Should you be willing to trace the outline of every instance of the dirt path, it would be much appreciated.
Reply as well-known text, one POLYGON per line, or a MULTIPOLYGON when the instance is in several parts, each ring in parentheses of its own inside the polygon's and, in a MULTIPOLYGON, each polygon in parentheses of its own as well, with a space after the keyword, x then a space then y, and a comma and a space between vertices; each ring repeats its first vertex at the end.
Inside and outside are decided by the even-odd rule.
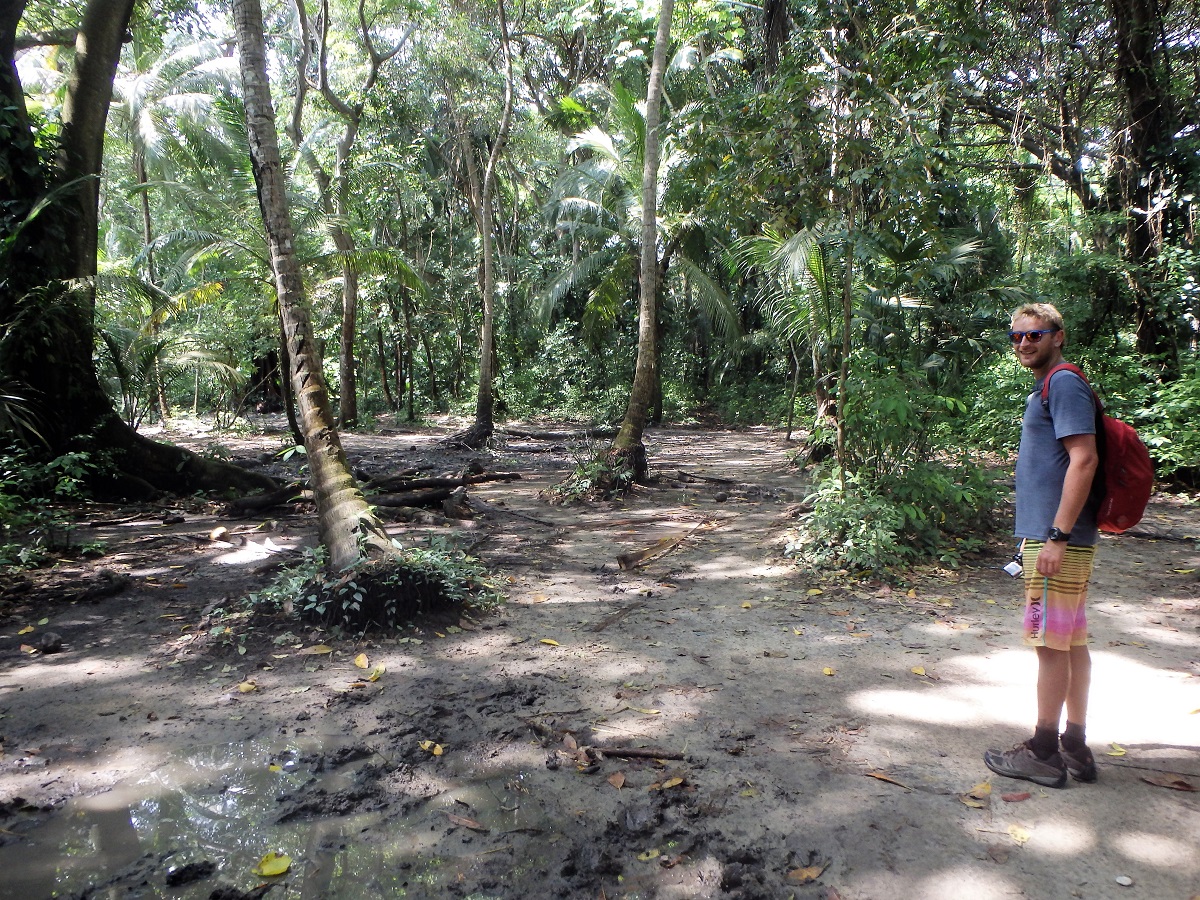
MULTIPOLYGON (((1100 760, 1100 783, 1053 791, 989 775, 981 752, 1025 738, 1033 710, 1034 656, 1015 639, 1017 586, 998 570, 1010 550, 1003 541, 973 567, 922 571, 909 587, 820 583, 778 557, 788 507, 804 493, 778 435, 761 432, 664 431, 651 436, 652 468, 733 481, 663 484, 620 504, 561 509, 536 499, 572 462, 570 452, 493 454, 488 467, 523 470, 524 480, 472 489, 495 512, 451 531, 502 576, 510 600, 499 614, 444 631, 358 642, 295 626, 247 628, 239 598, 266 583, 280 551, 312 543, 311 521, 294 511, 230 523, 200 504, 87 531, 110 548, 98 565, 133 581, 122 594, 94 601, 45 600, 38 583, 0 607, 0 897, 237 897, 265 881, 250 870, 268 850, 293 857, 267 897, 674 898, 1190 898, 1200 893, 1200 794, 1172 788, 1200 787, 1200 557, 1196 506, 1157 498, 1143 536, 1103 540, 1090 613, 1096 663, 1089 739, 1100 760), (680 537, 681 541, 640 567, 623 569, 616 558, 680 537), (63 653, 27 653, 49 630, 63 637, 63 653), (218 523, 240 533, 223 545, 207 538, 218 523)), ((440 462, 433 432, 349 438, 351 457, 368 471, 440 462)), ((402 540, 420 540, 429 529, 397 525, 402 540)), ((51 583, 96 576, 83 564, 51 583)), ((238 454, 264 442, 226 443, 238 454)))

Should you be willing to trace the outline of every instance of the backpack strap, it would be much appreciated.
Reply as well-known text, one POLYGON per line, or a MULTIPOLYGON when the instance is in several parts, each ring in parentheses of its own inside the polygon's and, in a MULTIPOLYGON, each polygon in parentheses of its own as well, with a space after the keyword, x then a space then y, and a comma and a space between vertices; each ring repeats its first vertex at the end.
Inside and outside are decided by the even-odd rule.
POLYGON ((1103 402, 1092 388, 1081 368, 1073 364, 1064 362, 1053 367, 1047 374, 1042 384, 1041 393, 1041 401, 1043 408, 1048 409, 1048 402, 1051 379, 1057 372, 1065 370, 1072 372, 1082 379, 1092 392, 1098 415, 1103 412, 1104 408, 1103 402))

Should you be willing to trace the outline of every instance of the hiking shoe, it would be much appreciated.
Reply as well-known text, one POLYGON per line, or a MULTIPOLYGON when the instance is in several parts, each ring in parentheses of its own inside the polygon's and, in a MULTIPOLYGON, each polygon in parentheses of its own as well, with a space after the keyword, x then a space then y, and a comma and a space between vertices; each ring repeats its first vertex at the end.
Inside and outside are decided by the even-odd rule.
POLYGON ((1095 783, 1098 779, 1097 770, 1093 754, 1086 745, 1076 752, 1069 751, 1064 747, 1060 747, 1059 753, 1071 777, 1078 781, 1086 783, 1095 783))
POLYGON ((1026 780, 1046 787, 1061 788, 1067 783, 1068 771, 1061 754, 1056 752, 1044 760, 1038 758, 1027 742, 1016 745, 1012 750, 1006 751, 991 749, 984 754, 985 765, 995 773, 1008 777, 1026 780))

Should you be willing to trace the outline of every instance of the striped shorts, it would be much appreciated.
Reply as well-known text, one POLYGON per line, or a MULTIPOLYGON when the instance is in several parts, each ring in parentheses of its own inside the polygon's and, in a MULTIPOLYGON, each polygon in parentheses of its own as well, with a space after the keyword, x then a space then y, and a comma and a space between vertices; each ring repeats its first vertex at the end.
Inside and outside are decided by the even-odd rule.
POLYGON ((1060 573, 1052 578, 1044 577, 1036 572, 1037 556, 1043 546, 1042 542, 1025 540, 1022 551, 1026 604, 1024 618, 1024 645, 1067 651, 1073 646, 1087 645, 1088 639, 1085 605, 1096 551, 1095 547, 1068 545, 1060 573))

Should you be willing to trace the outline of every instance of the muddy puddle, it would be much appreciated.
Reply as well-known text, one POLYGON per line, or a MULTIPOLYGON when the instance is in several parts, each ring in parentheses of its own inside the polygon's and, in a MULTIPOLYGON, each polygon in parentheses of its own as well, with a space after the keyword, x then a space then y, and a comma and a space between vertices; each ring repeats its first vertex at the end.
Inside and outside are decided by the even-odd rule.
MULTIPOLYGON (((539 835, 548 827, 536 804, 522 804, 520 787, 511 779, 455 779, 454 790, 427 792, 425 796, 396 797, 394 765, 373 750, 332 740, 275 744, 250 742, 183 751, 144 776, 126 780, 104 794, 70 800, 60 811, 20 811, 3 820, 0 836, 0 900, 39 900, 43 898, 169 898, 205 900, 214 894, 233 900, 269 882, 277 883, 266 896, 310 899, 444 896, 444 889, 493 852, 472 843, 471 815, 485 814, 491 823, 503 822, 514 832, 539 835), (292 863, 288 873, 269 879, 253 873, 255 866, 269 851, 290 856, 292 863), (459 839, 449 844, 445 841, 447 821, 458 824, 459 839)), ((517 860, 507 853, 502 868, 523 869, 539 861, 517 860)), ((494 895, 472 894, 478 900, 494 895)))

